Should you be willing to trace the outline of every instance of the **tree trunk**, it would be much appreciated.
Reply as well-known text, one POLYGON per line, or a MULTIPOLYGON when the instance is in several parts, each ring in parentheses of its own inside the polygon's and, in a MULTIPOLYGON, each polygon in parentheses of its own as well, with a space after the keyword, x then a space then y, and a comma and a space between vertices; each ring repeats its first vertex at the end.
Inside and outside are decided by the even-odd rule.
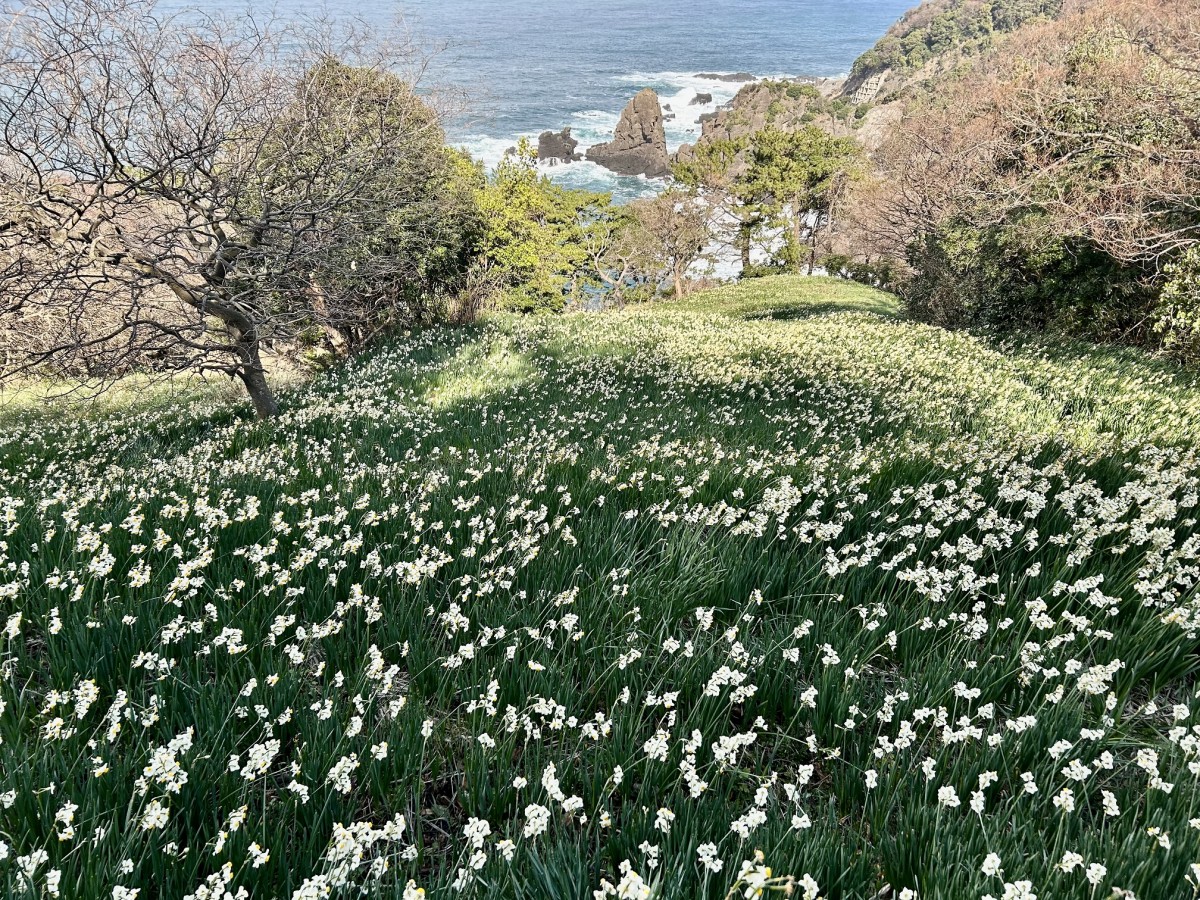
POLYGON ((798 207, 794 212, 793 219, 794 263, 795 274, 799 275, 803 273, 803 267, 800 250, 803 245, 802 238, 802 230, 803 220, 798 207))
POLYGON ((817 240, 818 230, 817 225, 815 222, 811 230, 811 243, 808 264, 808 275, 812 276, 814 272, 817 253, 817 240))
POLYGON ((240 361, 238 375, 246 388, 259 418, 264 420, 276 416, 279 411, 278 403, 267 381, 261 360, 258 340, 254 332, 237 334, 238 354, 240 361))
POLYGON ((741 258, 742 272, 744 273, 750 270, 751 266, 751 227, 747 224, 741 224, 738 230, 738 242, 741 258))
POLYGON ((261 369, 245 369, 239 372, 239 376, 243 382, 252 401, 259 419, 266 419, 274 417, 279 411, 277 400, 271 390, 261 369))
POLYGON ((684 296, 683 275, 682 266, 677 262, 673 269, 674 287, 675 296, 676 300, 682 300, 684 296))

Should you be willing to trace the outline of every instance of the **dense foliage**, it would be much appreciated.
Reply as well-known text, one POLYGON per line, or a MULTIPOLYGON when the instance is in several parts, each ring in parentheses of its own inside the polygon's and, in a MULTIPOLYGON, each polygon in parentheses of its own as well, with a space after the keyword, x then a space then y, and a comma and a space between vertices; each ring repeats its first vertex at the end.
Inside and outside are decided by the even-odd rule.
POLYGON ((16 898, 396 897, 719 899, 793 885, 793 897, 1056 898, 1190 896, 1200 853, 1196 662, 1200 385, 1140 357, 1060 345, 1014 350, 899 320, 890 297, 833 280, 758 280, 692 300, 608 314, 494 318, 472 328, 424 330, 284 396, 278 418, 257 424, 218 401, 139 403, 107 417, 9 413, 0 436, 0 892, 16 898))
POLYGON ((714 230, 740 252, 743 278, 781 270, 813 273, 823 232, 830 224, 832 207, 858 172, 862 152, 854 139, 834 136, 814 125, 807 124, 787 130, 771 125, 745 138, 708 140, 698 145, 675 169, 675 178, 713 208, 714 230), (767 264, 752 264, 752 251, 757 248, 767 251, 767 264))
POLYGON ((1056 15, 1062 8, 1064 0, 927 0, 910 12, 868 51, 858 58, 852 67, 852 77, 859 78, 889 69, 900 70, 916 69, 933 59, 951 54, 972 54, 991 46, 995 36, 1013 31, 1031 20, 1056 15))
POLYGON ((1023 28, 1019 39, 980 60, 969 72, 940 81, 924 95, 914 98, 874 158, 878 179, 861 187, 852 210, 859 253, 906 262, 910 272, 896 283, 917 316, 939 324, 1030 328, 1160 347, 1189 362, 1197 357, 1195 251, 1200 233, 1200 6, 1195 0, 1072 3, 1059 21, 1023 28))
POLYGON ((684 193, 673 190, 620 207, 613 204, 611 195, 563 188, 538 170, 535 150, 524 140, 490 175, 480 180, 477 197, 483 227, 478 249, 478 264, 498 291, 498 306, 519 312, 560 312, 569 307, 620 305, 632 297, 650 299, 666 289, 681 299, 690 283, 689 267, 700 259, 711 235, 707 216, 684 193))
POLYGON ((816 263, 820 233, 827 223, 835 197, 853 175, 861 152, 853 139, 834 137, 812 125, 790 132, 769 128, 754 136, 749 153, 749 165, 739 184, 741 196, 745 203, 758 209, 766 223, 782 227, 785 239, 780 258, 798 273, 805 270, 811 275, 816 263))
POLYGON ((481 182, 477 195, 483 230, 478 249, 481 267, 496 279, 497 286, 504 292, 503 301, 509 308, 524 311, 560 311, 594 277, 585 248, 585 229, 593 221, 610 213, 611 196, 562 188, 537 170, 535 149, 523 140, 515 154, 507 155, 491 175, 481 182))

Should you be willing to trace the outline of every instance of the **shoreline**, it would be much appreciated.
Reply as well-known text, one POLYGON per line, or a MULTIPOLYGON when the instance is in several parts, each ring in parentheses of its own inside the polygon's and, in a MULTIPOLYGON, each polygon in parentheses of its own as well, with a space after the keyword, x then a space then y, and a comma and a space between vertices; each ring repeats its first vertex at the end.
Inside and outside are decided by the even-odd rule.
POLYGON ((629 86, 620 93, 620 106, 614 109, 593 109, 577 110, 555 118, 548 114, 538 126, 531 122, 527 127, 500 136, 479 130, 450 134, 449 143, 464 150, 491 170, 503 159, 505 152, 524 137, 536 145, 541 134, 570 128, 573 137, 579 142, 575 152, 584 158, 577 161, 540 162, 538 167, 540 172, 566 187, 612 193, 619 203, 657 194, 666 181, 642 176, 618 175, 585 158, 589 149, 611 139, 620 118, 621 107, 645 87, 655 90, 662 104, 668 152, 674 154, 682 145, 695 143, 702 135, 704 119, 727 107, 742 88, 766 80, 811 84, 834 93, 849 77, 846 73, 828 76, 779 73, 661 71, 657 72, 636 72, 612 77, 612 83, 629 86), (698 96, 711 98, 707 103, 692 103, 698 96))

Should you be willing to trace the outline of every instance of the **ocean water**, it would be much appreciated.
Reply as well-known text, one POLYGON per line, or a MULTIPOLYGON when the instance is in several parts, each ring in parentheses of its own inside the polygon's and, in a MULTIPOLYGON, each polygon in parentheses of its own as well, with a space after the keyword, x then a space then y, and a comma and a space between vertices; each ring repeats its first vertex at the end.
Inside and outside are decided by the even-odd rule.
MULTIPOLYGON (((915 0, 408 0, 398 3, 375 0, 275 0, 271 7, 281 16, 318 13, 350 16, 387 25, 401 18, 425 46, 436 49, 423 80, 429 86, 453 87, 466 93, 465 111, 447 124, 450 139, 493 167, 519 138, 571 126, 581 149, 610 139, 624 104, 641 88, 654 88, 678 116, 666 126, 671 150, 700 135, 699 116, 732 98, 741 85, 696 78, 696 74, 746 72, 761 76, 843 74, 915 0), (699 92, 714 95, 712 104, 689 105, 699 92)), ((546 168, 551 177, 573 187, 610 191, 621 201, 655 192, 662 185, 639 178, 620 178, 590 162, 546 168)), ((205 0, 205 10, 234 12, 246 8, 246 0, 205 0)), ((189 6, 197 0, 168 0, 172 6, 189 6)))

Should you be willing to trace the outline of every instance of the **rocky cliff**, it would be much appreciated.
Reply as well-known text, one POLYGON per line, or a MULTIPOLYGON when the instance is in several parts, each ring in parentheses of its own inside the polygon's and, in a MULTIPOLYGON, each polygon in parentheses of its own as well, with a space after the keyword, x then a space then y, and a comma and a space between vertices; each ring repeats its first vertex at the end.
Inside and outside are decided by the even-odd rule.
POLYGON ((670 174, 670 164, 663 122, 663 113, 657 93, 651 89, 645 89, 636 95, 624 109, 612 141, 594 146, 588 150, 587 159, 621 175, 646 175, 650 177, 665 177, 670 174))
POLYGON ((856 104, 893 101, 908 89, 933 81, 942 74, 951 72, 965 60, 982 53, 1030 21, 1058 17, 1063 11, 1063 0, 926 0, 895 23, 881 39, 855 62, 841 96, 856 104))

